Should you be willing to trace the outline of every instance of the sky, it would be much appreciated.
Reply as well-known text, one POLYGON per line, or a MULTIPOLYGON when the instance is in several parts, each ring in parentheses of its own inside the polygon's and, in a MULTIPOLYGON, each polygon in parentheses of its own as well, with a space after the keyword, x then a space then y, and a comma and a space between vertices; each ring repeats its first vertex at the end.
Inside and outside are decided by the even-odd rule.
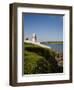
POLYGON ((24 39, 28 37, 31 41, 32 37, 32 34, 35 33, 36 33, 38 40, 39 41, 41 42, 46 41, 63 41, 63 16, 59 15, 48 15, 40 14, 42 15, 38 14, 29 13, 27 14, 23 14, 23 18, 24 20, 23 19, 24 23, 24 39))

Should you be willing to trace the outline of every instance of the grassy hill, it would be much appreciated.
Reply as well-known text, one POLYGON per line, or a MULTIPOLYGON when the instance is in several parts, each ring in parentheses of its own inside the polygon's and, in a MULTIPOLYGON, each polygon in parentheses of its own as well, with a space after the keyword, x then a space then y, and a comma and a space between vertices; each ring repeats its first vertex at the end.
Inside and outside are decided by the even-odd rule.
POLYGON ((50 73, 59 73, 63 71, 62 67, 59 67, 56 60, 55 61, 55 56, 58 54, 50 49, 41 47, 40 46, 29 43, 24 43, 24 74, 35 74, 50 73))

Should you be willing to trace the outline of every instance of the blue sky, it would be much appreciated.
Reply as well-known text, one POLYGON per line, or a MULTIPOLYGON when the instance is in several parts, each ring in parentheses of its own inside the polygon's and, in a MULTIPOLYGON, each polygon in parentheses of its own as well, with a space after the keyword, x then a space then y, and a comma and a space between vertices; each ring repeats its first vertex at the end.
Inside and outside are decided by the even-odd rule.
POLYGON ((38 40, 39 41, 63 41, 63 16, 59 15, 43 15, 30 13, 28 14, 23 14, 24 20, 24 38, 28 37, 30 40, 32 38, 32 34, 35 33, 36 33, 38 40))

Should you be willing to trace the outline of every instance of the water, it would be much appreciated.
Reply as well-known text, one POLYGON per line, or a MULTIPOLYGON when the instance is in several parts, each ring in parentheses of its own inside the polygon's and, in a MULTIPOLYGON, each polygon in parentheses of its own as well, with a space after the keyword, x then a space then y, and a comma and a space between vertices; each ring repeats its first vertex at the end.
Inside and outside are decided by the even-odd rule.
POLYGON ((50 47, 55 51, 60 52, 58 53, 63 53, 63 44, 52 44, 46 43, 44 44, 50 47))

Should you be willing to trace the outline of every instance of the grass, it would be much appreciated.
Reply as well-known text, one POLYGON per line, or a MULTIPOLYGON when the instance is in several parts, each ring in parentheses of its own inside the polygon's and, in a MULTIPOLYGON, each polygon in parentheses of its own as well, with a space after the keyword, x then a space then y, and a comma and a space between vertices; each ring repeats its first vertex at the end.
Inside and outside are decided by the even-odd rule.
POLYGON ((45 57, 49 57, 50 54, 52 57, 54 57, 58 54, 56 52, 52 50, 47 48, 41 47, 40 46, 29 43, 24 43, 24 49, 26 49, 28 51, 33 52, 45 57))
POLYGON ((36 45, 29 43, 24 43, 24 74, 32 74, 47 73, 54 73, 63 72, 59 70, 62 70, 60 69, 59 68, 59 67, 55 59, 55 56, 58 54, 50 49, 44 48, 37 45, 36 45))

